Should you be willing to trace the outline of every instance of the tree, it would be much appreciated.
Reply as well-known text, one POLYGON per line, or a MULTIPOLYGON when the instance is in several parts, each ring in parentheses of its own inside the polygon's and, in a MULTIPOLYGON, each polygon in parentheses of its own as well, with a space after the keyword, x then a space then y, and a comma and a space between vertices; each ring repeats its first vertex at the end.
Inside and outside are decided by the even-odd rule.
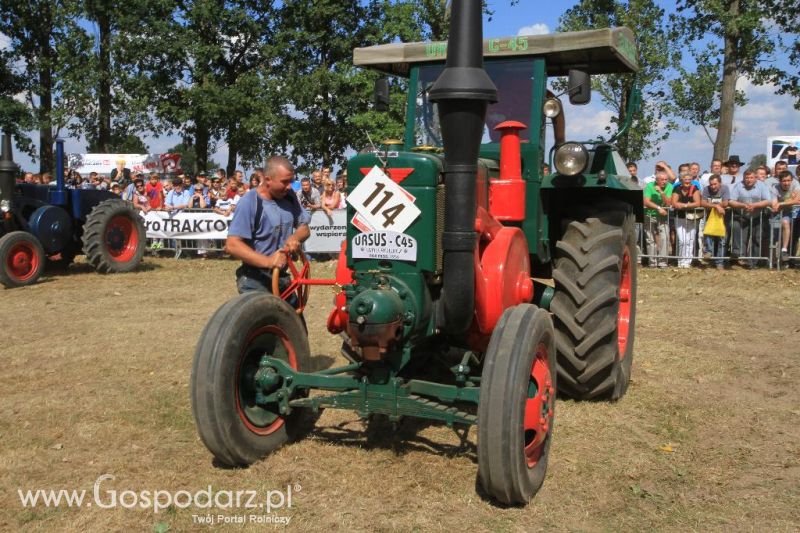
POLYGON ((611 27, 626 26, 633 30, 637 40, 639 72, 635 74, 593 76, 593 90, 600 95, 603 104, 616 114, 611 123, 618 128, 625 122, 629 94, 636 84, 642 92, 643 103, 639 112, 634 115, 631 127, 616 143, 623 158, 633 161, 656 155, 660 143, 666 140, 677 125, 667 117, 668 107, 664 99, 667 83, 665 72, 677 62, 678 56, 663 26, 664 10, 656 6, 652 0, 581 0, 559 19, 559 31, 573 31, 611 27))
MULTIPOLYGON (((19 94, 23 95, 34 124, 39 130, 39 150, 40 172, 52 172, 54 168, 53 145, 55 135, 63 128, 75 124, 74 119, 84 116, 91 99, 84 83, 90 71, 88 58, 92 43, 79 24, 80 7, 77 0, 4 0, 0 5, 0 32, 10 37, 10 49, 6 57, 10 64, 18 65, 25 73, 17 77, 21 85, 19 94)), ((12 106, 11 115, 24 119, 26 114, 20 112, 19 106, 12 106)))
MULTIPOLYGON (((301 0, 287 0, 280 12, 280 29, 276 35, 276 43, 279 49, 292 52, 280 54, 279 61, 275 64, 274 79, 281 81, 274 88, 282 108, 270 130, 271 144, 274 149, 291 150, 291 158, 307 167, 323 164, 330 165, 343 162, 345 151, 354 146, 365 146, 368 142, 364 129, 372 134, 377 132, 372 127, 379 119, 371 113, 371 94, 375 73, 359 70, 352 66, 352 50, 356 47, 386 42, 386 36, 379 27, 382 18, 376 2, 365 4, 357 0, 342 1, 324 0, 311 3, 301 0)), ((395 27, 399 19, 389 16, 395 27)), ((383 3, 383 9, 392 9, 387 3, 383 3)))
MULTIPOLYGON (((695 71, 681 70, 681 82, 673 85, 677 110, 685 103, 691 106, 690 113, 682 115, 695 124, 717 130, 714 142, 714 158, 727 159, 734 131, 734 107, 746 104, 745 94, 737 93, 735 86, 738 79, 743 76, 758 84, 786 76, 786 72, 772 63, 772 55, 782 44, 781 38, 770 26, 774 16, 780 15, 775 9, 783 3, 790 7, 784 0, 680 0, 677 4, 678 13, 673 17, 673 36, 681 42, 698 44, 688 47, 698 66, 695 71), (705 105, 713 104, 704 111, 693 103, 703 101, 705 105)), ((796 32, 796 16, 792 32, 796 32)), ((784 79, 791 80, 791 75, 784 79)))
POLYGON ((767 165, 767 158, 766 154, 757 154, 752 157, 747 167, 747 170, 754 171, 759 167, 767 165))

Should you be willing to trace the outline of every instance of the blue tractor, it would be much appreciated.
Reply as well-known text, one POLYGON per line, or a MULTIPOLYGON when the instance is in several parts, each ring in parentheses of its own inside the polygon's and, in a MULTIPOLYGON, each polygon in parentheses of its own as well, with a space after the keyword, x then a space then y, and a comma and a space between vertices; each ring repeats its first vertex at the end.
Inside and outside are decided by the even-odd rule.
POLYGON ((11 137, 3 134, 0 161, 0 283, 8 289, 33 284, 38 280, 47 265, 62 268, 68 266, 81 251, 86 255, 86 261, 101 273, 127 272, 136 268, 142 260, 146 238, 143 220, 132 207, 110 191, 67 189, 64 182, 64 158, 63 141, 56 141, 57 162, 55 186, 15 182, 19 170, 12 157, 11 137))

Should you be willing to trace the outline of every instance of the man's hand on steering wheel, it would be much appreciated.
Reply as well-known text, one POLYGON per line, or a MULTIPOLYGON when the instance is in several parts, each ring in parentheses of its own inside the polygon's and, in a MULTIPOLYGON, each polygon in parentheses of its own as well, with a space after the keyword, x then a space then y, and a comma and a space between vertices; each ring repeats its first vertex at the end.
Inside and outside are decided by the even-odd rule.
POLYGON ((295 254, 302 250, 302 244, 294 235, 290 235, 285 242, 283 250, 284 251, 291 254, 295 254))

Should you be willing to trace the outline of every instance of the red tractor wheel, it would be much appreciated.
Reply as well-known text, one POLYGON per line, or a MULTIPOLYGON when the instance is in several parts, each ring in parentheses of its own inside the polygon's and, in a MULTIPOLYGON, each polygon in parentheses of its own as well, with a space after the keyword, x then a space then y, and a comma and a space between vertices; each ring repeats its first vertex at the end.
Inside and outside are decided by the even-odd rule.
POLYGON ((576 217, 568 224, 561 240, 557 243, 554 273, 555 293, 550 308, 554 316, 558 354, 559 392, 578 400, 598 399, 617 400, 624 395, 629 384, 633 354, 637 285, 636 267, 637 263, 634 218, 628 205, 617 203, 600 204, 581 217, 576 217))
POLYGON ((140 263, 144 253, 146 236, 143 220, 129 204, 120 200, 111 199, 98 204, 87 217, 84 227, 83 242, 87 261, 100 272, 104 273, 127 272, 134 270, 140 263))
POLYGON ((296 256, 300 263, 300 268, 298 268, 293 257, 289 256, 288 267, 291 279, 287 286, 281 288, 280 268, 274 268, 272 274, 272 290, 274 295, 293 304, 298 314, 302 313, 308 301, 310 286, 301 282, 310 277, 310 264, 305 254, 300 250, 296 256))
POLYGON ((0 282, 7 288, 19 287, 35 283, 40 277, 45 265, 45 258, 44 251, 40 243, 32 234, 22 231, 13 231, 0 238, 0 282))
POLYGON ((540 488, 545 477, 552 435, 556 394, 556 360, 554 328, 549 313, 530 304, 522 304, 505 310, 494 330, 485 357, 481 380, 480 400, 478 410, 478 450, 479 480, 485 492, 502 503, 510 505, 527 504, 540 488))
POLYGON ((302 371, 309 371, 310 350, 306 333, 300 318, 288 304, 269 294, 251 292, 238 296, 220 307, 208 322, 197 345, 191 379, 192 408, 199 434, 206 447, 222 463, 233 466, 249 465, 283 445, 289 438, 298 436, 308 428, 308 414, 306 409, 295 410, 288 416, 280 415, 277 405, 256 404, 255 376, 262 356, 267 355, 284 360, 293 368, 302 371))

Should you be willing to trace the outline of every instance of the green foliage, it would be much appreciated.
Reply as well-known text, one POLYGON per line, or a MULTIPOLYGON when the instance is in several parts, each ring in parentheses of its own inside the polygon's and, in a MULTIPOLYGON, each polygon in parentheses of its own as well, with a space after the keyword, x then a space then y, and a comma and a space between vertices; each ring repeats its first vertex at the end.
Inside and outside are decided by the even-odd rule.
POLYGON ((767 166, 767 158, 766 154, 757 154, 752 157, 747 167, 747 170, 755 171, 758 167, 763 166, 767 166))
POLYGON ((39 158, 41 171, 52 171, 54 166, 53 155, 53 138, 65 127, 74 125, 77 119, 84 116, 91 101, 83 81, 90 71, 88 58, 92 39, 79 27, 80 4, 78 0, 45 1, 41 0, 4 0, 0 5, 0 31, 10 39, 9 49, 4 53, 3 84, 0 90, 4 103, 9 104, 0 114, 5 126, 17 133, 32 126, 40 130, 39 158), (25 101, 27 112, 14 102, 25 101))
POLYGON ((128 133, 123 133, 113 132, 110 137, 106 148, 104 149, 99 145, 96 137, 89 139, 87 143, 87 153, 119 153, 144 154, 149 153, 149 149, 139 136, 128 133))
POLYGON ((672 84, 676 113, 696 125, 702 126, 711 140, 710 128, 718 129, 714 139, 714 158, 726 158, 734 131, 734 107, 746 105, 745 95, 735 90, 735 84, 740 77, 745 77, 757 84, 774 83, 779 86, 779 92, 786 92, 797 96, 796 107, 800 108, 800 91, 796 90, 798 81, 797 69, 787 72, 775 63, 774 54, 780 50, 795 49, 794 60, 800 59, 797 38, 798 29, 796 13, 796 3, 785 0, 682 0, 677 3, 678 13, 673 17, 671 34, 678 42, 694 43, 686 47, 696 65, 694 71, 680 70, 680 79, 672 84))
POLYGON ((638 160, 658 154, 658 145, 667 139, 678 126, 667 117, 669 108, 665 101, 664 95, 667 88, 665 72, 677 63, 678 56, 672 42, 663 28, 664 11, 651 0, 581 0, 560 18, 558 31, 573 31, 611 27, 626 26, 632 29, 637 39, 639 71, 636 75, 611 75, 593 76, 593 90, 599 94, 604 105, 615 113, 609 132, 620 127, 625 119, 628 94, 635 84, 641 89, 643 97, 642 109, 634 115, 631 128, 617 142, 622 157, 628 160, 638 160))

